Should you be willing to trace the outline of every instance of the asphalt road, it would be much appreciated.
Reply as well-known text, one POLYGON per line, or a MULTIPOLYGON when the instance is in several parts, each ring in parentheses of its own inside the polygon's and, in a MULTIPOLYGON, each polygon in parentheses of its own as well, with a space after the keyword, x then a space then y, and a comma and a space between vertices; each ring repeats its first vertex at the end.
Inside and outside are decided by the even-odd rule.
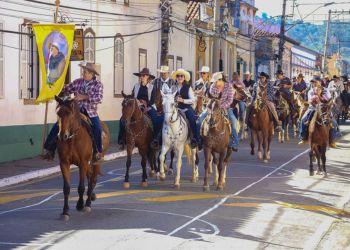
POLYGON ((349 140, 342 138, 339 149, 327 151, 329 177, 318 176, 308 177, 308 146, 296 146, 296 139, 283 144, 273 141, 270 162, 266 164, 249 154, 250 150, 248 142, 243 142, 233 156, 227 171, 226 187, 221 193, 212 187, 210 192, 203 192, 204 159, 201 153, 199 172, 200 176, 198 183, 191 183, 191 170, 184 159, 181 176, 181 186, 179 190, 173 188, 174 176, 170 176, 163 182, 149 177, 149 186, 145 188, 141 187, 141 177, 140 156, 134 155, 132 159, 130 189, 124 189, 125 157, 104 164, 103 171, 104 175, 99 177, 97 189, 97 200, 92 203, 92 211, 88 213, 76 211, 78 173, 75 169, 72 173, 72 185, 70 201, 70 221, 64 221, 59 217, 63 207, 62 180, 61 174, 0 190, 0 249, 163 249, 211 249, 215 248, 228 249, 287 249, 318 248, 322 237, 334 221, 348 217, 342 211, 342 205, 349 200, 350 173, 347 169, 349 165, 349 140))

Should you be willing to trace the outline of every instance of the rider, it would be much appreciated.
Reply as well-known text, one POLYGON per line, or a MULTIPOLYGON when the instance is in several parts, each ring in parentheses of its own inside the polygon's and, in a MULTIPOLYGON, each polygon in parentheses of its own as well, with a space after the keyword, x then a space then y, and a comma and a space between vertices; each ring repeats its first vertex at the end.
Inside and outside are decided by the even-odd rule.
POLYGON ((203 66, 199 72, 200 74, 200 79, 195 82, 194 85, 194 90, 197 91, 201 90, 202 89, 205 91, 203 92, 204 96, 206 96, 208 91, 209 91, 210 84, 209 80, 210 68, 207 66, 203 66))
POLYGON ((255 83, 255 81, 251 79, 251 73, 248 71, 246 71, 244 75, 245 80, 244 78, 243 82, 244 84, 246 89, 249 90, 251 89, 251 91, 255 83))
MULTIPOLYGON (((232 85, 234 89, 239 89, 244 90, 245 86, 243 82, 240 80, 240 76, 239 72, 234 72, 232 76, 232 85)), ((245 105, 244 101, 240 101, 238 102, 239 108, 239 119, 241 123, 243 121, 243 117, 245 109, 245 105)))
MULTIPOLYGON (((235 116, 231 107, 231 104, 233 100, 234 90, 231 83, 227 82, 222 72, 217 72, 213 74, 211 81, 214 84, 212 84, 209 91, 210 95, 214 97, 214 98, 218 98, 221 92, 220 108, 226 110, 231 124, 231 137, 230 141, 229 146, 233 151, 238 151, 238 147, 239 141, 236 128, 237 126, 237 119, 235 116)), ((200 130, 201 125, 207 115, 207 109, 198 117, 197 124, 198 130, 200 130)))
POLYGON ((159 70, 156 71, 160 72, 160 77, 155 79, 154 78, 153 84, 156 89, 160 88, 161 89, 163 93, 173 93, 177 90, 175 81, 171 78, 169 76, 169 66, 165 65, 162 65, 159 70))
POLYGON ((192 131, 193 138, 191 138, 191 147, 194 148, 198 146, 200 147, 200 141, 199 130, 197 130, 196 123, 195 113, 192 105, 195 105, 196 99, 193 90, 190 83, 189 84, 190 78, 190 73, 183 69, 178 69, 172 73, 172 79, 176 80, 177 86, 177 92, 176 101, 178 104, 178 108, 184 112, 187 118, 192 131))
POLYGON ((290 109, 292 112, 293 113, 295 112, 295 108, 293 102, 292 103, 291 93, 290 91, 292 87, 292 83, 289 78, 284 76, 284 74, 282 70, 278 70, 276 74, 277 75, 277 79, 274 84, 274 86, 279 87, 279 91, 280 91, 283 98, 288 102, 290 109))
POLYGON ((295 91, 300 92, 303 99, 305 100, 305 95, 307 87, 307 85, 305 81, 304 82, 304 77, 302 73, 301 73, 297 76, 295 84, 293 84, 293 89, 292 87, 293 91, 295 91))
POLYGON ((271 81, 269 81, 269 75, 264 72, 261 72, 259 78, 260 76, 260 80, 254 84, 251 104, 247 107, 247 124, 250 123, 250 117, 251 113, 253 110, 254 104, 257 97, 258 89, 260 83, 263 87, 267 85, 267 102, 266 102, 268 109, 272 115, 275 128, 276 133, 277 132, 281 131, 281 122, 278 117, 274 103, 274 94, 273 85, 271 81))
MULTIPOLYGON (((92 123, 92 128, 94 144, 94 153, 93 162, 96 162, 102 158, 102 128, 97 112, 97 105, 101 103, 103 98, 103 86, 101 82, 96 79, 96 75, 99 75, 93 63, 82 63, 79 65, 83 70, 83 78, 76 79, 71 83, 65 85, 61 93, 76 95, 74 99, 78 102, 80 107, 80 111, 85 114, 89 117, 92 123)), ((57 145, 57 137, 59 130, 57 121, 52 128, 45 142, 44 147, 45 151, 41 158, 48 160, 53 160, 55 152, 57 145)))
POLYGON ((343 83, 338 76, 334 75, 332 81, 329 83, 328 88, 329 92, 330 91, 332 97, 332 92, 333 94, 337 92, 339 96, 340 95, 343 93, 344 89, 344 85, 343 83))
MULTIPOLYGON (((163 121, 163 116, 158 116, 156 111, 153 105, 155 98, 155 89, 151 81, 155 78, 150 72, 148 68, 144 68, 138 73, 134 73, 134 75, 139 77, 140 81, 134 85, 134 87, 132 91, 132 95, 139 101, 144 104, 147 112, 152 121, 154 131, 153 136, 152 147, 159 147, 158 135, 162 125, 163 121)), ((122 121, 120 124, 119 136, 118 137, 120 140, 119 144, 124 143, 125 137, 125 125, 122 121)))
MULTIPOLYGON (((308 124, 312 117, 315 111, 317 103, 320 101, 323 102, 327 102, 332 98, 328 89, 322 86, 322 81, 320 77, 318 76, 314 76, 313 80, 310 81, 313 85, 309 92, 308 93, 308 99, 310 104, 308 109, 305 113, 303 117, 301 118, 300 127, 300 136, 301 140, 300 140, 299 144, 303 144, 307 141, 308 137, 308 124)), ((334 141, 336 133, 334 125, 332 129, 331 127, 330 136, 330 142, 329 146, 332 148, 336 148, 336 145, 334 141)))

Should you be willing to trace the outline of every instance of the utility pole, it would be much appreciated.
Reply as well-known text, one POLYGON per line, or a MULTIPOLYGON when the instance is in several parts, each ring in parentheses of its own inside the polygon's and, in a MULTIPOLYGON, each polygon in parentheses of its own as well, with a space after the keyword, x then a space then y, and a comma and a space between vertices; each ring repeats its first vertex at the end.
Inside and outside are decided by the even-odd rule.
POLYGON ((286 8, 286 4, 287 0, 284 0, 283 3, 282 19, 281 22, 280 33, 279 38, 280 36, 279 45, 278 63, 278 70, 280 70, 282 69, 283 57, 284 46, 285 38, 285 30, 286 8))
POLYGON ((220 5, 220 0, 214 0, 214 29, 213 48, 213 52, 212 65, 213 67, 212 72, 218 72, 220 69, 220 44, 221 36, 220 32, 221 20, 220 9, 221 3, 220 5))
POLYGON ((330 31, 330 27, 332 11, 330 10, 329 9, 328 18, 326 29, 325 41, 324 45, 324 49, 322 65, 322 71, 323 75, 326 75, 327 56, 328 47, 329 43, 329 39, 328 39, 330 31))
POLYGON ((168 57, 167 59, 168 51, 169 40, 170 24, 170 17, 169 19, 170 14, 171 4, 172 0, 160 0, 161 18, 162 16, 161 27, 161 57, 160 61, 161 65, 168 65, 168 57))

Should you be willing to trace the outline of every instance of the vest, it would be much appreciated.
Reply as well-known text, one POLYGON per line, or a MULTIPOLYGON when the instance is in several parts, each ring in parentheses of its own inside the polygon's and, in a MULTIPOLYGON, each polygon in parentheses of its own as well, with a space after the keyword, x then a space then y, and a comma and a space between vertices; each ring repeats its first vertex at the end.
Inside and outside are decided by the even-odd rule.
MULTIPOLYGON (((178 95, 179 95, 184 99, 189 99, 189 93, 190 85, 186 83, 183 84, 185 85, 183 85, 178 93, 178 95)), ((178 107, 181 109, 186 109, 191 108, 191 105, 190 104, 180 103, 179 102, 178 107)))
MULTIPOLYGON (((150 83, 149 83, 146 85, 148 89, 148 101, 152 100, 151 99, 153 87, 154 86, 150 83)), ((134 87, 134 97, 137 98, 140 88, 141 84, 140 86, 140 83, 136 83, 134 87)))

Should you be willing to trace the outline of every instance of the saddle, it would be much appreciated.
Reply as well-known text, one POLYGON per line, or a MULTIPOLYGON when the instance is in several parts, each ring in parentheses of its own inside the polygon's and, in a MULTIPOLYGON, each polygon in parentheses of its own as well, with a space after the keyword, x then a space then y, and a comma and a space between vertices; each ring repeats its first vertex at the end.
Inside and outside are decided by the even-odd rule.
POLYGON ((179 114, 185 121, 188 128, 188 138, 186 139, 192 139, 194 135, 193 134, 189 121, 186 116, 185 114, 186 108, 185 110, 179 109, 178 108, 179 114))
MULTIPOLYGON (((209 117, 207 116, 203 121, 201 125, 200 123, 200 135, 203 136, 207 136, 210 128, 209 125, 209 117)), ((232 131, 230 121, 227 116, 228 115, 224 115, 224 120, 225 124, 228 124, 229 126, 229 131, 231 135, 232 131)), ((238 125, 237 128, 238 130, 238 125)))
POLYGON ((97 150, 97 146, 94 139, 92 125, 93 127, 91 120, 87 114, 81 113, 80 112, 81 121, 81 125, 87 130, 91 140, 92 140, 93 148, 94 152, 98 151, 97 150))

